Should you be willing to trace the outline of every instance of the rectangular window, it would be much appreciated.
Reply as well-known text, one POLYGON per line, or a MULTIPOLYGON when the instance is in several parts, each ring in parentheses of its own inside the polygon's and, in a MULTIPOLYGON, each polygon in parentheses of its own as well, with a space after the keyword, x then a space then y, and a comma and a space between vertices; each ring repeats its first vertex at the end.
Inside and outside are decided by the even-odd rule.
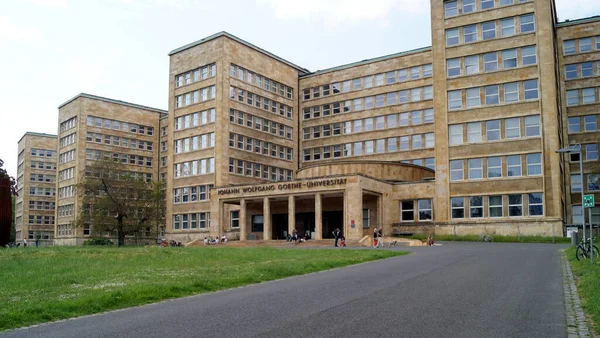
POLYGON ((479 218, 483 217, 483 197, 479 196, 473 196, 469 198, 470 219, 471 218, 479 218))
POLYGON ((463 143, 463 126, 460 124, 456 125, 450 125, 449 128, 449 135, 450 139, 449 141, 450 145, 458 145, 463 143))
POLYGON ((529 216, 543 216, 544 213, 543 208, 543 193, 529 193, 528 196, 529 202, 528 206, 529 212, 529 216))
POLYGON ((517 51, 516 49, 512 49, 510 50, 506 50, 502 51, 503 69, 507 69, 516 68, 517 66, 517 51))
POLYGON ((514 18, 508 18, 500 20, 501 34, 501 36, 504 37, 511 36, 515 34, 515 23, 514 18))
POLYGON ((422 147, 422 136, 420 135, 412 135, 412 149, 421 149, 422 147))
POLYGON ((509 217, 518 217, 523 216, 522 197, 522 195, 518 194, 510 194, 512 195, 508 195, 508 205, 509 217))
POLYGON ((481 8, 482 10, 489 9, 494 7, 494 0, 481 0, 481 8))
POLYGON ((450 163, 450 171, 451 175, 450 180, 452 181, 456 181, 463 180, 464 178, 464 161, 462 160, 451 160, 450 163))
POLYGON ((460 58, 456 58, 452 59, 448 59, 447 62, 447 76, 450 77, 457 76, 461 75, 460 58))
POLYGON ((506 160, 507 162, 507 176, 510 177, 518 177, 522 176, 521 160, 521 156, 519 155, 513 155, 511 156, 507 156, 506 160))
POLYGON ((590 77, 594 75, 593 68, 593 62, 586 62, 581 64, 581 73, 582 77, 590 77))
POLYGON ((488 199, 489 213, 489 217, 503 217, 503 205, 502 196, 489 196, 488 199))
POLYGON ((573 90, 567 90, 567 106, 575 106, 579 104, 579 90, 577 89, 573 90))
POLYGON ((520 32, 522 33, 531 32, 535 31, 534 14, 526 14, 528 15, 524 15, 520 16, 520 32))
POLYGON ((429 199, 420 199, 422 200, 418 200, 418 209, 419 221, 431 221, 432 219, 432 201, 429 199))
MULTIPOLYGON (((390 152, 396 152, 397 150, 397 137, 387 138, 387 151, 390 152)), ((408 147, 408 137, 401 137, 401 139, 404 138, 406 138, 406 143, 408 147)))
POLYGON ((404 222, 410 222, 414 221, 414 201, 401 201, 401 221, 404 222))
POLYGON ((462 197, 452 197, 450 203, 451 201, 451 217, 454 219, 461 219, 465 217, 464 210, 464 198, 462 197))
POLYGON ((499 102, 499 89, 498 85, 493 85, 491 86, 486 86, 484 90, 485 90, 485 104, 487 105, 491 105, 498 104, 499 102))
POLYGON ((481 92, 481 88, 468 88, 466 92, 467 99, 466 104, 467 108, 471 108, 478 107, 481 105, 481 97, 480 99, 481 92))
POLYGON ((534 154, 529 154, 526 156, 527 166, 527 175, 530 176, 534 176, 541 175, 542 173, 541 157, 541 153, 536 153, 534 154))
POLYGON ((450 110, 461 109, 462 107, 462 91, 458 90, 454 91, 449 91, 448 94, 448 106, 450 110))
POLYGON ((503 85, 504 89, 504 103, 508 103, 517 102, 519 101, 519 87, 517 82, 513 82, 511 83, 507 83, 503 85))
POLYGON ((399 70, 398 71, 398 82, 403 82, 408 80, 408 70, 406 69, 401 69, 399 70))
POLYGON ((445 13, 445 17, 450 17, 458 15, 458 1, 454 0, 456 1, 448 1, 444 3, 445 13))
POLYGON ((583 38, 579 40, 579 47, 580 53, 588 52, 592 50, 592 38, 583 38))
POLYGON ((576 52, 575 44, 576 40, 568 40, 563 42, 563 49, 564 55, 568 55, 575 54, 576 52))
POLYGON ((459 43, 459 32, 458 28, 454 28, 456 29, 452 29, 446 30, 446 46, 451 46, 458 45, 459 43))
POLYGON ((424 133, 425 141, 425 148, 433 148, 435 144, 434 138, 434 134, 432 133, 426 133, 425 135, 424 133))
POLYGON ((526 66, 536 64, 537 62, 536 46, 530 46, 528 47, 523 47, 521 50, 521 62, 522 66, 526 66))
POLYGON ((518 118, 511 118, 505 120, 505 137, 508 139, 519 138, 521 137, 520 128, 520 119, 518 118))
POLYGON ((585 147, 586 155, 585 160, 590 161, 597 161, 598 159, 598 146, 595 142, 594 144, 586 144, 585 147))
POLYGON ((576 133, 581 132, 580 119, 580 117, 569 117, 568 120, 568 132, 571 133, 576 133))
POLYGON ((487 158, 487 177, 490 178, 495 178, 502 177, 502 158, 500 157, 491 157, 487 158))
POLYGON ((578 77, 578 65, 576 64, 572 64, 570 65, 566 65, 565 68, 565 76, 566 80, 574 79, 578 77))
POLYGON ((230 214, 230 227, 233 228, 238 228, 240 227, 239 211, 231 211, 230 214))
POLYGON ((463 0, 462 5, 462 10, 463 14, 471 13, 472 12, 476 11, 476 0, 463 0))
POLYGON ((464 43, 474 42, 477 41, 477 25, 470 25, 468 26, 464 26, 463 29, 464 43))
POLYGON ((482 159, 469 159, 468 161, 469 179, 479 179, 483 178, 483 168, 482 159))
POLYGON ((489 141, 499 140, 500 138, 500 121, 498 120, 494 120, 490 121, 486 121, 486 140, 489 141))
POLYGON ((586 88, 582 89, 582 103, 585 104, 595 103, 596 101, 596 97, 595 88, 586 88))
POLYGON ((580 192, 582 191, 582 186, 581 175, 577 174, 572 174, 571 177, 571 193, 580 192))
POLYGON ((482 32, 483 40, 485 40, 492 39, 496 37, 496 23, 493 21, 489 22, 486 22, 482 23, 482 32))
POLYGON ((483 55, 484 65, 484 72, 488 72, 495 71, 498 69, 497 52, 491 52, 493 53, 488 53, 483 55))
POLYGON ((529 116, 525 117, 525 129, 526 135, 527 137, 531 137, 540 136, 540 126, 539 115, 535 115, 533 116, 529 116))
POLYGON ((475 143, 482 142, 481 123, 479 122, 470 122, 472 123, 467 123, 467 131, 468 143, 475 143))
POLYGON ((587 177, 587 187, 588 191, 600 191, 600 175, 598 174, 588 174, 587 177))
POLYGON ((396 76, 395 71, 391 71, 386 73, 386 84, 391 84, 395 83, 396 79, 396 76))
POLYGON ((467 75, 475 74, 479 73, 479 56, 477 55, 475 56, 471 56, 465 57, 465 71, 467 75))

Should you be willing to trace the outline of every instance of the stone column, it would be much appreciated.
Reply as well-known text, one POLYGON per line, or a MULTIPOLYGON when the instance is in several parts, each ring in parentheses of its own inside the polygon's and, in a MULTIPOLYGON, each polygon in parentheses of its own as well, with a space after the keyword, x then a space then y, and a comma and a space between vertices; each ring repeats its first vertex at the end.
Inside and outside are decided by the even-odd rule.
POLYGON ((323 230, 322 227, 322 197, 321 193, 316 193, 315 196, 315 230, 316 234, 315 239, 320 240, 321 240, 323 236, 322 235, 323 230))
POLYGON ((270 205, 270 201, 268 197, 265 197, 263 203, 263 234, 264 240, 271 240, 272 238, 271 214, 270 205))
POLYGON ((295 226, 295 196, 291 195, 288 198, 288 234, 291 235, 295 226))
POLYGON ((358 240, 363 237, 362 218, 363 201, 362 200, 362 189, 360 183, 356 184, 348 184, 344 196, 344 205, 345 235, 347 239, 354 239, 358 240), (354 221, 354 228, 352 228, 352 221, 354 221))
POLYGON ((240 202, 239 220, 240 228, 240 238, 241 242, 246 240, 247 229, 246 212, 246 203, 245 199, 241 199, 240 202))

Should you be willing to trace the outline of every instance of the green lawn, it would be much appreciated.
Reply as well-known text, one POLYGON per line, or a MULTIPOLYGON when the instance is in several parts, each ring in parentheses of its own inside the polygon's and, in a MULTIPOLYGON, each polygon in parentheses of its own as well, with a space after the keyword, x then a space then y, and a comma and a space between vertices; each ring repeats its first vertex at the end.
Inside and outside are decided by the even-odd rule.
POLYGON ((297 250, 270 248, 227 248, 223 247, 175 248, 150 247, 146 248, 55 247, 51 248, 6 249, 0 251, 0 331, 32 324, 155 302, 160 300, 220 290, 238 286, 261 282, 406 254, 406 252, 356 250, 297 250))
MULTIPOLYGON (((520 238, 516 236, 508 236, 492 235, 494 243, 495 242, 528 243, 553 243, 553 237, 531 236, 520 236, 520 238)), ((479 235, 465 235, 461 236, 445 235, 434 235, 434 241, 456 241, 475 242, 479 241, 479 235)), ((554 243, 570 243, 570 238, 562 237, 554 237, 554 243)), ((428 236, 425 234, 415 234, 406 238, 425 240, 428 236)))
POLYGON ((592 264, 587 260, 577 261, 575 257, 575 247, 571 247, 566 251, 568 259, 569 259, 572 271, 576 278, 578 292, 582 301, 582 307, 587 316, 591 317, 594 323, 594 329, 597 334, 600 334, 600 326, 597 324, 600 323, 600 262, 594 260, 594 264, 592 264))

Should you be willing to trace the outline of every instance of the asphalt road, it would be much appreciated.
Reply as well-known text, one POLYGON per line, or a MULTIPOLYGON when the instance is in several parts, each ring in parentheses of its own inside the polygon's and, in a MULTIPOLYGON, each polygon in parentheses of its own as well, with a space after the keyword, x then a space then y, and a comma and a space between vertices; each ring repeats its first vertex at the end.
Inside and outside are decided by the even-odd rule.
POLYGON ((566 337, 567 333, 559 250, 562 245, 482 243, 446 243, 441 246, 397 249, 413 251, 412 255, 400 257, 271 282, 97 315, 89 316, 8 332, 1 337, 168 337, 181 336, 204 337, 429 337, 566 337))

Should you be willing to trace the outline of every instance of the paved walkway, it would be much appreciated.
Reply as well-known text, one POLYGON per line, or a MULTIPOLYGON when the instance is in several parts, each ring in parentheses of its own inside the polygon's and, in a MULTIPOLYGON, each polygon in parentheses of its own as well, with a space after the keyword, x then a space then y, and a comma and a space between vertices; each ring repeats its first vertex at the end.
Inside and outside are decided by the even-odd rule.
POLYGON ((415 254, 255 285, 65 321, 9 332, 6 337, 160 337, 183 336, 221 337, 368 337, 376 336, 399 337, 565 337, 586 332, 568 330, 560 249, 566 246, 546 244, 470 243, 446 243, 436 247, 397 247, 384 250, 409 250, 415 254))

